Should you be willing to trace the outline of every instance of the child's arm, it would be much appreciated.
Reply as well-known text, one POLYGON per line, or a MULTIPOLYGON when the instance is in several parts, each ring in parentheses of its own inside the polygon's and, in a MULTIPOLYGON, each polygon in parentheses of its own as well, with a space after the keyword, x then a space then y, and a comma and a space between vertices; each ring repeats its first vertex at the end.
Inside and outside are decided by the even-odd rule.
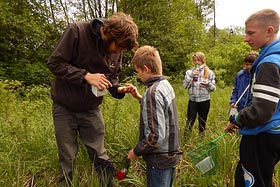
POLYGON ((234 80, 234 87, 232 91, 232 94, 230 98, 230 103, 231 107, 233 103, 234 105, 238 99, 238 92, 237 91, 239 86, 237 82, 237 78, 238 80, 237 75, 234 80))
POLYGON ((118 92, 121 93, 130 93, 132 92, 137 88, 135 87, 131 84, 125 84, 127 85, 118 87, 118 92))
POLYGON ((186 71, 183 83, 183 88, 187 88, 186 89, 190 88, 192 83, 193 77, 193 70, 192 69, 187 71, 186 71))
POLYGON ((135 155, 134 150, 135 149, 131 149, 128 153, 128 159, 131 160, 137 160, 138 158, 139 157, 135 155))
POLYGON ((209 76, 207 84, 205 85, 207 90, 210 92, 212 92, 216 90, 215 75, 212 70, 211 72, 210 70, 210 76, 209 76))
POLYGON ((129 93, 135 98, 139 101, 141 101, 142 97, 142 96, 138 91, 136 87, 131 84, 126 84, 126 89, 129 89, 129 92, 126 93, 129 93))

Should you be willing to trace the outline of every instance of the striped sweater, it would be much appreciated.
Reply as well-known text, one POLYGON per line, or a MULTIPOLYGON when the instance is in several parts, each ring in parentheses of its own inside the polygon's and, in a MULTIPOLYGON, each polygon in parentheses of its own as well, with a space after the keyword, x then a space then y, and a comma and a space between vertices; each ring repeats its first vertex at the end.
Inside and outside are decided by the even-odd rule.
POLYGON ((172 154, 172 151, 178 151, 180 144, 180 136, 177 112, 175 100, 175 95, 174 91, 172 87, 166 79, 162 76, 159 76, 148 79, 145 83, 148 87, 144 94, 142 98, 141 104, 140 123, 140 131, 139 142, 134 149, 134 153, 138 156, 142 156, 147 164, 155 167, 159 169, 165 169, 173 167, 176 165, 179 159, 179 156, 175 154, 172 154))
POLYGON ((199 68, 199 74, 198 79, 197 81, 193 81, 193 72, 195 68, 195 67, 190 69, 186 71, 183 83, 183 87, 189 90, 188 91, 189 100, 196 102, 202 102, 206 101, 210 99, 210 93, 216 90, 215 75, 213 71, 211 70, 210 69, 209 75, 210 76, 206 79, 203 77, 204 71, 204 65, 201 65, 199 68), (202 82, 206 80, 209 83, 208 84, 207 86, 201 85, 202 82))

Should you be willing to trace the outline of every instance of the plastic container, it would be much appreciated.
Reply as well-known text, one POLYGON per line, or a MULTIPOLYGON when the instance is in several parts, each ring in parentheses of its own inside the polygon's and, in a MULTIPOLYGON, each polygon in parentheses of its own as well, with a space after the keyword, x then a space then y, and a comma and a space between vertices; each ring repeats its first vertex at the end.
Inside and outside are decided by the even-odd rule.
POLYGON ((102 91, 97 89, 97 87, 93 86, 91 86, 92 93, 97 97, 99 97, 107 94, 107 89, 102 90, 102 91))
POLYGON ((193 78, 193 82, 197 82, 198 80, 198 75, 194 75, 193 78))
POLYGON ((229 118, 231 115, 235 115, 239 113, 238 112, 237 108, 233 107, 230 107, 228 113, 229 118))
POLYGON ((201 173, 204 174, 209 172, 214 173, 217 159, 217 152, 216 147, 217 149, 217 144, 213 142, 209 142, 209 143, 203 145, 196 148, 189 152, 187 155, 191 158, 192 162, 201 173))
MULTIPOLYGON (((198 80, 199 74, 194 74, 193 77, 193 82, 197 82, 198 80)), ((199 71, 199 68, 197 66, 196 71, 199 71)))

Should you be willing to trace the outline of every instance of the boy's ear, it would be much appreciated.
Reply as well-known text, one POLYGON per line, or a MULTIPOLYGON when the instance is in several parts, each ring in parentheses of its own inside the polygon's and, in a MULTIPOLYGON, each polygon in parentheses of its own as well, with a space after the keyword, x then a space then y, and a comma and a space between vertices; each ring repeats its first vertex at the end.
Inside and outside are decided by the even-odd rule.
POLYGON ((145 65, 144 64, 143 69, 145 72, 149 72, 151 70, 145 65))
POLYGON ((267 29, 267 34, 271 35, 276 34, 274 32, 275 30, 273 26, 269 26, 267 29))

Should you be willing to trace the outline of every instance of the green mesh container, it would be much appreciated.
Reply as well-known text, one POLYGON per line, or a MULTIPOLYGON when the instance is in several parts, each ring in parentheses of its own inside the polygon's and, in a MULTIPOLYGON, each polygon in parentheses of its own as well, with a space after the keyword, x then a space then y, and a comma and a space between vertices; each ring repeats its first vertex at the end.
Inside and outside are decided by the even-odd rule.
POLYGON ((203 144, 187 153, 187 154, 191 159, 194 166, 203 174, 215 174, 216 170, 217 160, 217 146, 216 141, 224 136, 227 133, 224 133, 214 140, 210 142, 203 144))
POLYGON ((213 173, 215 170, 216 163, 217 157, 217 144, 213 142, 208 142, 210 143, 204 144, 194 149, 187 154, 191 159, 193 164, 202 174, 209 173, 213 173))

